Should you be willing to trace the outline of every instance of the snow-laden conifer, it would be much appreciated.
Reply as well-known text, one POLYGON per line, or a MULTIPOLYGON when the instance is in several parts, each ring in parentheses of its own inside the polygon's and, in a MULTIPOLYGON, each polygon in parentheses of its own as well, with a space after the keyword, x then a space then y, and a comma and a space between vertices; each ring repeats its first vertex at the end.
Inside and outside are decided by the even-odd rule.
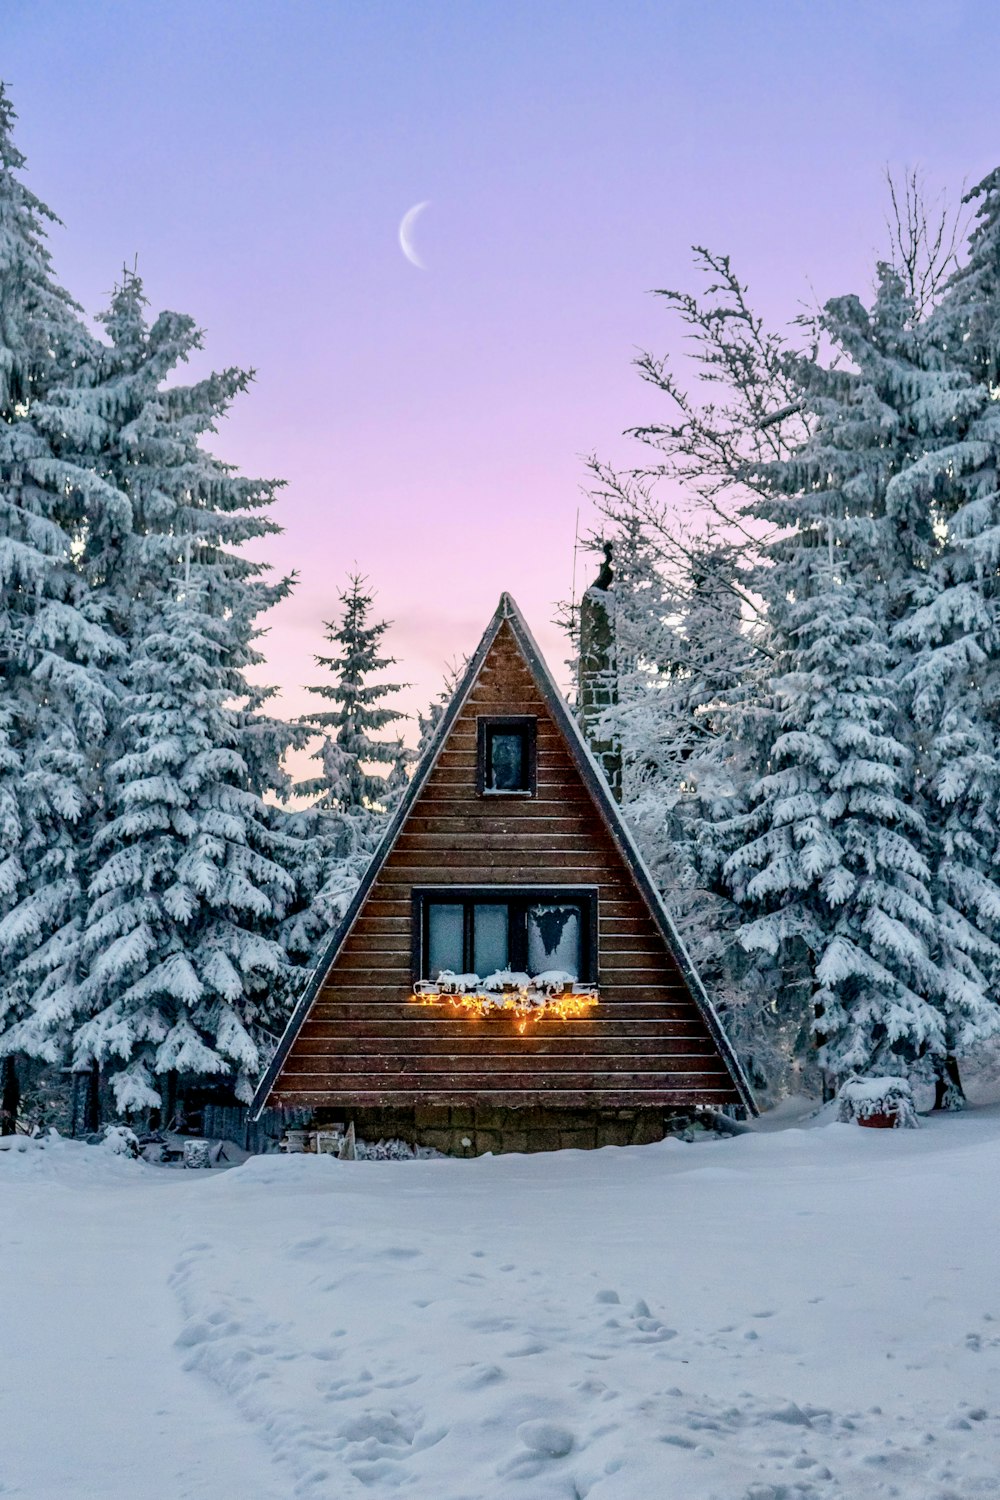
POLYGON ((274 835, 254 777, 253 728, 233 705, 246 694, 226 620, 205 606, 200 583, 189 576, 176 581, 177 596, 148 625, 125 674, 117 741, 121 753, 107 768, 109 821, 95 839, 90 905, 83 943, 86 976, 80 985, 81 1019, 73 1041, 77 1066, 93 1058, 111 1069, 109 1081, 120 1111, 135 1111, 162 1104, 164 1079, 233 1073, 239 1098, 249 1097, 260 1063, 254 1023, 275 1023, 274 993, 280 993, 287 959, 272 933, 294 894, 292 878, 274 856, 274 835))
POLYGON ((380 644, 391 622, 370 620, 375 596, 362 576, 353 574, 339 597, 343 609, 340 621, 326 623, 325 636, 338 650, 335 656, 316 655, 315 664, 329 671, 331 678, 307 689, 335 706, 303 716, 301 723, 320 740, 312 756, 321 764, 319 774, 296 785, 297 792, 314 798, 317 809, 355 819, 363 828, 382 811, 387 776, 368 769, 374 765, 392 766, 399 758, 398 742, 374 737, 404 718, 400 712, 382 701, 402 687, 376 679, 395 659, 380 654, 380 644))
MULTIPOLYGON (((927 360, 936 373, 936 388, 917 410, 922 452, 904 482, 922 491, 934 533, 928 565, 913 579, 908 607, 895 629, 905 666, 903 680, 914 725, 925 800, 935 848, 935 892, 954 981, 947 1026, 949 1055, 1000 1030, 1000 1006, 972 998, 996 994, 1000 971, 1000 647, 1000 421, 996 383, 1000 360, 1000 172, 993 172, 968 195, 978 206, 966 260, 949 280, 922 333, 927 360)), ((951 1059, 939 1077, 939 1099, 952 1105, 961 1101, 957 1068, 951 1059)))
POLYGON ((945 1051, 940 1004, 946 983, 937 963, 938 931, 925 851, 926 831, 911 806, 911 755, 897 735, 898 721, 885 625, 874 618, 866 594, 814 550, 809 573, 802 569, 782 619, 784 673, 772 680, 778 732, 770 748, 768 772, 751 787, 752 810, 729 827, 737 846, 724 868, 745 919, 740 935, 743 946, 776 955, 790 943, 804 943, 812 959, 809 1001, 824 1048, 823 1063, 833 1076, 909 1062, 945 1051))
POLYGON ((429 750, 435 738, 440 722, 457 691, 468 664, 468 658, 456 659, 447 664, 441 685, 424 712, 418 712, 418 740, 415 757, 418 762, 429 750))
POLYGON ((781 668, 771 683, 778 714, 766 771, 753 790, 754 809, 728 830, 739 844, 726 866, 737 900, 753 914, 741 934, 744 944, 774 949, 791 939, 803 940, 811 953, 813 1002, 829 1068, 837 1075, 895 1058, 899 1066, 925 1057, 940 1068, 954 1045, 978 1039, 995 1015, 980 960, 985 940, 967 898, 957 907, 946 898, 950 876, 923 802, 918 752, 901 690, 900 625, 912 607, 915 582, 933 567, 936 543, 932 500, 938 461, 927 427, 945 404, 965 401, 962 379, 928 359, 898 276, 885 266, 871 314, 853 297, 827 304, 823 325, 842 363, 800 360, 796 374, 815 423, 809 439, 788 459, 757 470, 773 497, 758 502, 754 513, 786 529, 768 548, 768 566, 757 574, 781 668))
POLYGON ((166 312, 149 325, 141 280, 126 272, 103 319, 109 340, 100 350, 96 375, 80 399, 100 436, 89 457, 93 470, 125 503, 89 511, 78 542, 77 565, 91 605, 117 644, 120 662, 111 673, 116 697, 99 757, 106 826, 96 828, 85 852, 90 898, 84 915, 83 966, 75 984, 39 998, 32 1026, 52 1049, 65 1037, 76 1066, 115 1063, 114 1091, 121 1110, 151 1105, 165 1078, 170 1097, 180 1076, 233 1070, 244 1093, 256 1056, 247 1028, 257 1020, 280 1022, 287 975, 274 936, 290 900, 292 856, 263 797, 286 784, 279 761, 294 733, 265 713, 269 690, 250 684, 245 673, 263 659, 255 644, 259 618, 288 588, 242 550, 244 544, 278 529, 262 511, 274 498, 275 483, 243 478, 202 446, 250 377, 232 369, 183 385, 176 375, 202 341, 192 319, 166 312), (206 948, 226 950, 206 967, 206 948), (179 682, 194 695, 185 703, 179 682))
POLYGON ((37 1000, 74 979, 82 899, 82 852, 100 792, 94 754, 106 733, 110 691, 104 670, 117 651, 81 581, 75 560, 89 519, 117 506, 120 498, 88 462, 96 437, 80 393, 95 379, 96 344, 78 316, 78 309, 53 277, 44 234, 56 218, 20 181, 24 161, 12 138, 14 114, 0 85, 0 970, 0 1052, 48 1052, 32 1028, 37 1000))
POLYGON ((387 825, 388 818, 405 789, 414 756, 398 734, 393 740, 375 736, 401 722, 403 715, 382 701, 400 687, 374 679, 394 662, 381 654, 380 644, 390 622, 370 620, 374 597, 364 578, 353 574, 339 597, 343 609, 339 621, 325 624, 326 637, 337 649, 336 656, 315 656, 316 665, 329 670, 330 679, 308 689, 335 706, 306 715, 299 723, 317 741, 311 757, 319 763, 319 773, 297 784, 294 791, 312 800, 308 806, 287 815, 286 824, 293 842, 298 895, 294 908, 282 927, 282 941, 298 963, 314 959, 319 945, 343 915, 387 825), (388 767, 386 772, 372 772, 372 765, 388 767))

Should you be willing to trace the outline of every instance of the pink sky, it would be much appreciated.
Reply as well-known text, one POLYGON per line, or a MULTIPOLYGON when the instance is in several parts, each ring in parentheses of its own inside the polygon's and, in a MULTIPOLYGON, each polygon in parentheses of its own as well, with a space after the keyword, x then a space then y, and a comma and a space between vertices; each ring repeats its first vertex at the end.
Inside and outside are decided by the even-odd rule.
POLYGON ((874 255, 884 246, 882 166, 922 164, 932 184, 957 189, 992 167, 997 13, 990 3, 842 0, 837 6, 719 0, 709 5, 631 0, 461 2, 178 0, 160 8, 113 0, 39 0, 5 16, 3 74, 12 91, 33 188, 66 222, 53 244, 59 276, 91 312, 101 306, 121 264, 136 255, 152 304, 192 312, 206 329, 210 362, 254 366, 258 381, 221 432, 217 449, 246 470, 288 480, 276 513, 285 533, 267 552, 278 569, 298 572, 299 588, 271 619, 267 679, 281 684, 283 711, 297 714, 338 586, 355 566, 376 585, 411 712, 429 700, 448 661, 471 650, 504 588, 513 592, 557 671, 567 650, 551 616, 571 588, 573 533, 586 452, 627 460, 623 428, 666 414, 629 365, 638 347, 681 351, 679 336, 649 288, 691 283, 690 243, 728 250, 769 314, 784 320, 804 301, 868 287, 874 255), (417 232, 424 272, 401 255, 396 231, 406 209, 428 198, 417 232))

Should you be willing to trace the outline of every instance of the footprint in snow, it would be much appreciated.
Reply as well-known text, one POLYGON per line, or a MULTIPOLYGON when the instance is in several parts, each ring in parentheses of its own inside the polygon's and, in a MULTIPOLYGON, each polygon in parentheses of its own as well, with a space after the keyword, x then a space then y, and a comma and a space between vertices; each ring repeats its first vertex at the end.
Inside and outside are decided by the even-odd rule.
POLYGON ((409 1481, 406 1464, 415 1454, 434 1446, 447 1436, 448 1430, 445 1426, 425 1430, 423 1412, 418 1408, 393 1407, 386 1409, 370 1409, 350 1419, 340 1428, 337 1437, 342 1450, 342 1457, 353 1475, 368 1487, 378 1486, 379 1492, 383 1493, 386 1485, 396 1487, 409 1481))
POLYGON ((295 1242, 289 1247, 290 1253, 299 1256, 306 1255, 313 1251, 325 1248, 328 1243, 327 1237, 321 1234, 295 1242))
POLYGON ((242 1325, 235 1321, 226 1321, 226 1314, 212 1313, 208 1318, 188 1320, 175 1339, 175 1346, 179 1348, 192 1348, 200 1344, 210 1342, 241 1331, 242 1325))
POLYGON ((471 1368, 461 1382, 463 1388, 470 1391, 482 1389, 498 1383, 507 1378, 501 1367, 494 1364, 477 1364, 471 1368))
POLYGON ((319 1388, 327 1402, 347 1400, 370 1394, 373 1383, 373 1377, 368 1369, 364 1369, 354 1376, 349 1378, 331 1380, 324 1383, 319 1388))
POLYGON ((479 1318, 466 1319, 465 1326, 477 1332, 510 1332, 516 1325, 513 1319, 500 1316, 488 1316, 479 1318))

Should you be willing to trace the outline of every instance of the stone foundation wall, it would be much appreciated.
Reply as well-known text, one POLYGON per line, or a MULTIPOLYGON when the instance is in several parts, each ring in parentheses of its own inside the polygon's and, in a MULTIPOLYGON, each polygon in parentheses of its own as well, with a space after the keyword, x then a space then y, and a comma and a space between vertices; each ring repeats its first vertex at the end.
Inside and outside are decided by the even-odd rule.
POLYGON ((314 1119, 317 1126, 354 1121, 357 1136, 367 1141, 395 1138, 434 1148, 449 1155, 469 1157, 485 1153, 532 1152, 570 1148, 585 1149, 657 1142, 678 1128, 677 1118, 662 1109, 627 1108, 606 1110, 534 1108, 514 1109, 479 1105, 474 1107, 418 1106, 412 1109, 372 1108, 317 1109, 314 1119))

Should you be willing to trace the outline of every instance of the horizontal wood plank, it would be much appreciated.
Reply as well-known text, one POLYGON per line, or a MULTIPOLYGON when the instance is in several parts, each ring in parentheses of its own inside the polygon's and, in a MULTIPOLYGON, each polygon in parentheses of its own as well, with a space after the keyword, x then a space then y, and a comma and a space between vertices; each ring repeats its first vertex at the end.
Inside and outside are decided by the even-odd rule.
MULTIPOLYGON (((377 1040, 385 1046, 406 1050, 412 1040, 429 1041, 444 1054, 452 1051, 457 1044, 469 1043, 469 1030, 474 1026, 477 1047, 483 1042, 515 1037, 524 1040, 507 1017, 502 1026, 492 1022, 471 1022, 465 1017, 436 1017, 432 1020, 394 1019, 390 1016, 380 1016, 370 1020, 341 1020, 337 1022, 321 1022, 309 1018, 300 1033, 302 1050, 333 1050, 356 1038, 359 1044, 369 1044, 377 1040)), ((699 1041, 708 1036, 701 1016, 695 1016, 688 1020, 676 1020, 665 1025, 646 1022, 598 1022, 594 1020, 569 1020, 565 1022, 538 1022, 531 1031, 532 1047, 549 1046, 549 1037, 559 1037, 559 1045, 569 1041, 585 1041, 599 1050, 613 1050, 629 1046, 648 1047, 655 1043, 699 1041)))
POLYGON ((636 1066, 637 1061, 660 1070, 666 1058, 679 1064, 687 1058, 689 1066, 714 1071, 718 1056, 707 1036, 692 1038, 606 1038, 602 1040, 580 1035, 541 1042, 526 1034, 487 1039, 467 1038, 451 1040, 445 1047, 438 1039, 401 1037, 371 1039, 340 1035, 332 1047, 327 1039, 303 1038, 302 1045, 296 1048, 296 1063, 329 1070, 350 1063, 354 1069, 370 1062, 372 1066, 392 1067, 406 1060, 438 1059, 450 1068, 471 1067, 492 1071, 499 1067, 518 1067, 525 1061, 563 1071, 569 1064, 617 1069, 636 1066))
POLYGON ((333 1092, 377 1089, 383 1085, 395 1091, 479 1092, 489 1090, 533 1089, 541 1091, 551 1088, 573 1091, 597 1090, 604 1086, 610 1088, 648 1089, 664 1086, 665 1079, 671 1086, 720 1089, 728 1076, 721 1065, 716 1072, 678 1067, 666 1070, 652 1068, 625 1070, 589 1066, 578 1071, 568 1069, 547 1074, 524 1067, 508 1070, 482 1071, 401 1067, 383 1076, 339 1069, 334 1073, 293 1068, 283 1074, 283 1081, 288 1088, 320 1089, 324 1086, 333 1092))
POLYGON ((500 1108, 550 1107, 612 1109, 633 1107, 670 1109, 691 1107, 697 1104, 721 1107, 739 1100, 735 1087, 705 1087, 694 1084, 686 1085, 654 1078, 648 1084, 600 1089, 477 1088, 424 1090, 419 1088, 357 1089, 338 1086, 335 1092, 324 1086, 288 1089, 279 1081, 270 1097, 274 1105, 313 1107, 386 1106, 405 1108, 421 1105, 439 1105, 465 1107, 487 1104, 500 1108))

